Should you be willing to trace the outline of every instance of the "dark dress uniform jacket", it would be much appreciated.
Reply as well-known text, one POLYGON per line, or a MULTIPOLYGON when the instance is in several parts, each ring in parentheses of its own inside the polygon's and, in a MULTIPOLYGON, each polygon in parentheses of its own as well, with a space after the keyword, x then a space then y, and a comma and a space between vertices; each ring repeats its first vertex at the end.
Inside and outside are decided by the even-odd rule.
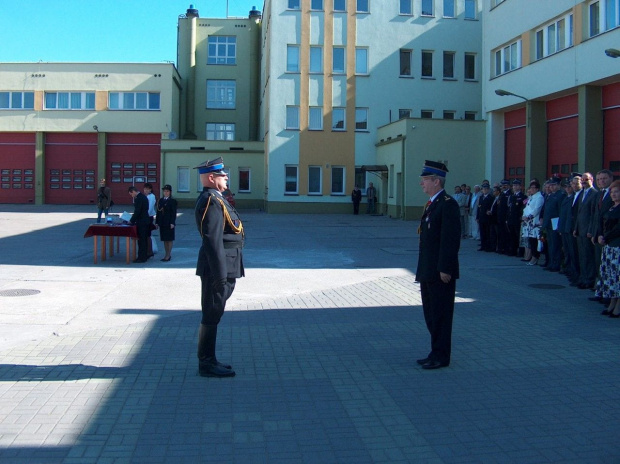
POLYGON ((519 226, 523 217, 524 203, 527 197, 524 193, 519 191, 518 193, 514 193, 509 197, 508 202, 508 212, 507 221, 508 225, 519 226))
POLYGON ((420 251, 416 275, 416 281, 435 281, 440 279, 440 272, 451 275, 452 279, 459 279, 459 271, 458 252, 460 247, 461 239, 459 206, 456 200, 442 191, 428 207, 422 218, 420 228, 420 251))
POLYGON ((202 239, 202 245, 199 252, 196 275, 203 276, 209 276, 212 282, 219 282, 244 276, 244 271, 242 251, 244 237, 242 233, 237 233, 224 217, 224 207, 234 226, 241 226, 241 221, 237 212, 216 189, 204 188, 196 203, 195 212, 196 224, 202 239))
POLYGON ((162 196, 158 201, 156 217, 156 223, 160 229, 160 237, 162 241, 173 241, 175 238, 175 229, 170 227, 172 225, 176 225, 177 207, 177 200, 169 196, 168 199, 162 196))
POLYGON ((134 200, 134 212, 130 220, 131 223, 137 225, 147 225, 151 224, 151 219, 148 214, 149 206, 147 197, 143 193, 138 193, 134 200))

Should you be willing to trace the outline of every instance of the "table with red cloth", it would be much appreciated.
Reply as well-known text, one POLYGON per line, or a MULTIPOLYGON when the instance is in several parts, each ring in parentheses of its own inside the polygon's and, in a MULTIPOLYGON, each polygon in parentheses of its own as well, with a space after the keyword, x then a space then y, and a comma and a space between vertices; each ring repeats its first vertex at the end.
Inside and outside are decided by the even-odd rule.
POLYGON ((126 263, 129 264, 131 260, 136 258, 136 241, 138 237, 137 227, 133 225, 120 225, 98 224, 94 224, 89 226, 83 238, 94 237, 94 264, 97 264, 98 237, 101 237, 101 261, 106 261, 106 242, 105 237, 108 237, 109 243, 109 255, 111 258, 114 254, 114 239, 116 236, 116 252, 119 253, 119 241, 120 237, 126 237, 126 263))

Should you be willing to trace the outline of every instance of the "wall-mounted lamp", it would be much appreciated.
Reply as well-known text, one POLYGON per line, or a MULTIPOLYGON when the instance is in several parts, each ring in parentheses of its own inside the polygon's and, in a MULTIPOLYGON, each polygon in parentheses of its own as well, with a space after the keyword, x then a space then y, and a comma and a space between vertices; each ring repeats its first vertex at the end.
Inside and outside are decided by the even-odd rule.
POLYGON ((620 57, 620 50, 612 48, 610 48, 605 50, 605 54, 609 57, 613 58, 617 58, 620 57))
POLYGON ((97 125, 93 125, 93 130, 96 130, 94 131, 99 132, 98 127, 97 125))
POLYGON ((496 91, 495 89, 495 94, 499 96, 512 96, 520 98, 527 102, 529 99, 520 95, 501 89, 497 89, 496 91))

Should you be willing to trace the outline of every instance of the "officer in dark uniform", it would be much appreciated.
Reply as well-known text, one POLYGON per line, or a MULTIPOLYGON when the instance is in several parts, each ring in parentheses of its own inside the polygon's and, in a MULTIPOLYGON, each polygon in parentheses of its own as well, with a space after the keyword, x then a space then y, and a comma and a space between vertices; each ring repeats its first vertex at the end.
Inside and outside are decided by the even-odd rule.
POLYGON ((145 263, 148 258, 148 240, 150 240, 150 229, 152 222, 148 213, 149 209, 149 205, 147 197, 143 194, 134 186, 130 186, 128 189, 128 193, 132 196, 134 205, 134 212, 131 217, 130 222, 132 225, 136 225, 138 238, 138 257, 132 262, 137 263, 145 263))
POLYGON ((451 356, 451 340, 456 280, 459 276, 458 254, 461 238, 459 205, 456 200, 447 194, 444 189, 447 168, 443 163, 427 161, 422 171, 420 185, 429 198, 422 217, 419 230, 420 236, 419 257, 416 274, 416 279, 420 284, 423 309, 426 325, 431 337, 431 350, 427 358, 416 360, 425 369, 435 369, 449 366, 451 356))
POLYGON ((497 246, 497 252, 503 254, 507 254, 509 247, 509 231, 507 223, 508 215, 508 202, 512 192, 510 188, 510 183, 507 179, 503 179, 500 183, 500 187, 501 191, 497 201, 497 246))
POLYGON ((478 203, 478 210, 476 218, 479 224, 481 244, 479 251, 496 251, 491 248, 491 223, 492 207, 494 203, 495 197, 490 194, 490 187, 489 183, 485 182, 482 185, 482 194, 478 203))
POLYGON ((196 225, 202 240, 202 245, 199 252, 196 272, 201 278, 201 296, 202 316, 198 338, 199 375, 206 377, 230 377, 236 375, 230 365, 223 364, 218 361, 215 353, 216 349, 217 327, 224 312, 226 302, 233 292, 236 279, 244 276, 244 271, 242 251, 244 240, 243 226, 237 212, 220 193, 227 188, 228 175, 224 170, 223 159, 220 157, 214 160, 205 162, 196 167, 199 171, 203 190, 196 203, 195 210, 196 225))
POLYGON ((545 201, 542 226, 545 230, 548 244, 548 256, 549 260, 546 264, 545 269, 554 272, 559 272, 561 267, 562 255, 562 247, 561 238, 557 226, 560 214, 560 207, 566 194, 560 187, 561 181, 559 177, 553 176, 547 182, 551 193, 546 197, 545 201))
POLYGON ((522 191, 522 182, 518 179, 512 180, 512 195, 508 197, 508 205, 507 224, 509 233, 507 254, 511 256, 517 256, 519 253, 519 246, 521 238, 521 223, 524 207, 524 203, 527 197, 522 191))

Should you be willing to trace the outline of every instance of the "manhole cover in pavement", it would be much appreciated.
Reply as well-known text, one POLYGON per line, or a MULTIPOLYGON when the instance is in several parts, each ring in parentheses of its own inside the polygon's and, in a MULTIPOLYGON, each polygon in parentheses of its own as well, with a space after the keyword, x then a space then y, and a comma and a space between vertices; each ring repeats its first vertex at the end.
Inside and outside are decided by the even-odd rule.
POLYGON ((9 289, 11 290, 6 290, 0 291, 0 296, 12 297, 21 296, 26 296, 38 294, 41 292, 39 290, 29 289, 9 289))
POLYGON ((565 286, 556 284, 546 284, 543 283, 539 284, 530 284, 529 286, 533 288, 542 289, 562 289, 566 288, 565 286))

